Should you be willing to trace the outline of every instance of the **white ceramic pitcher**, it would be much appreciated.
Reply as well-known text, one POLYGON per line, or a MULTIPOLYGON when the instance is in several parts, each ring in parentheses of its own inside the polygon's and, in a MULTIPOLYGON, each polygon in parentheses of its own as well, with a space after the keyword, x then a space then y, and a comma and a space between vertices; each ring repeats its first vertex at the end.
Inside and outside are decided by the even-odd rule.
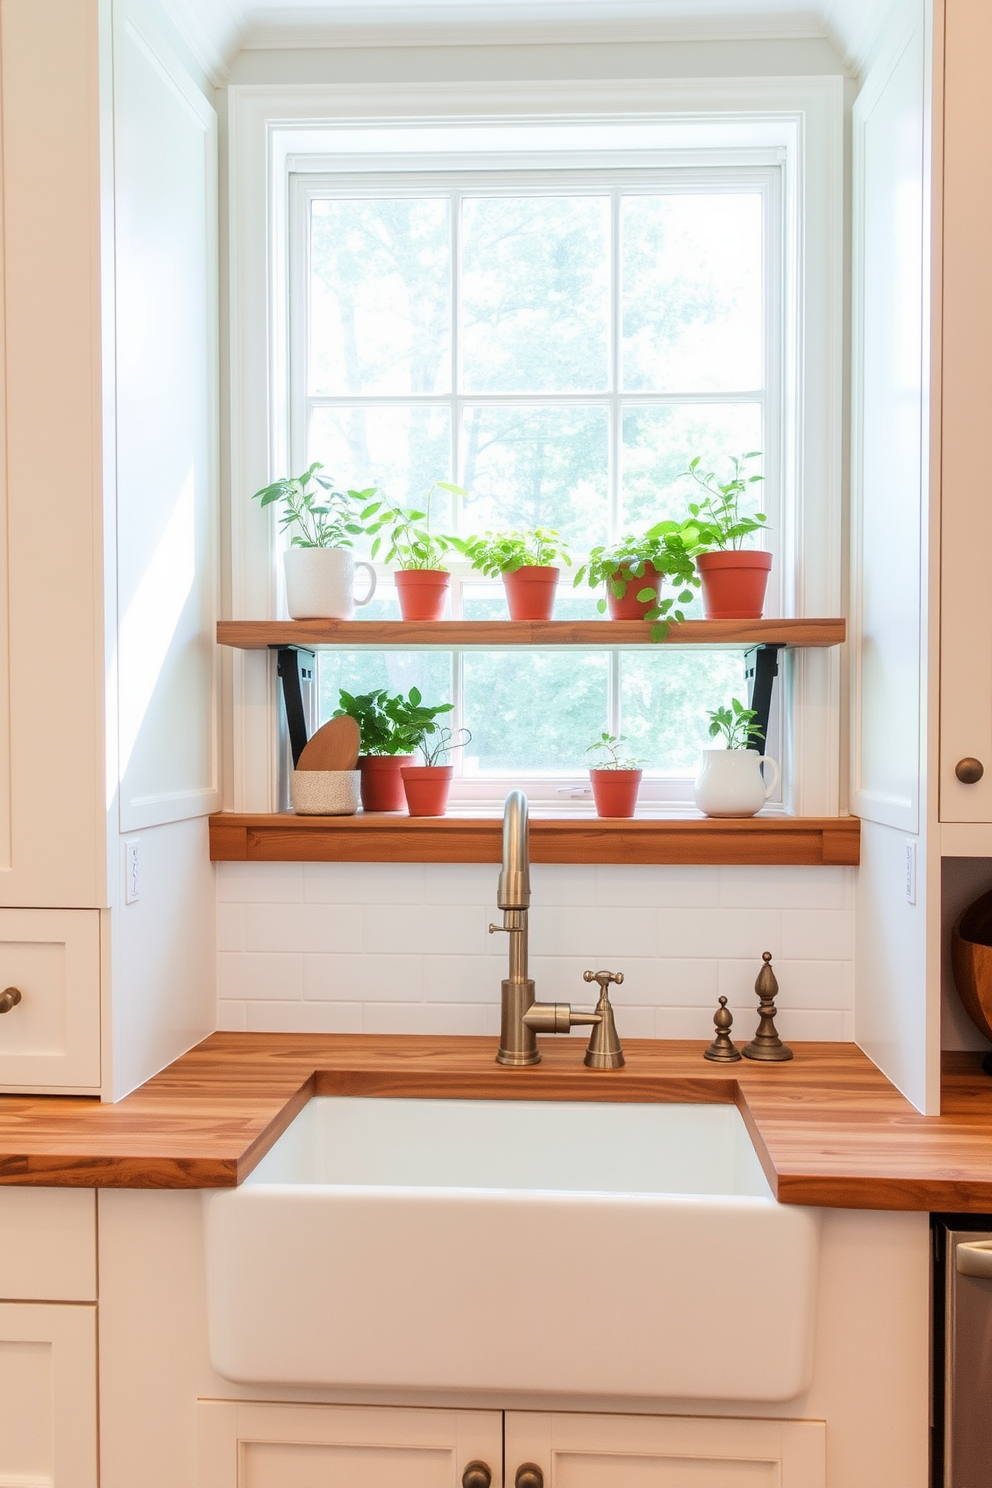
POLYGON ((353 618, 355 607, 368 604, 376 590, 376 574, 371 564, 356 560, 348 548, 313 548, 291 547, 284 553, 288 612, 292 619, 323 618, 346 620, 353 618), (356 599, 354 595, 355 568, 367 569, 370 589, 364 598, 356 599))
POLYGON ((702 769, 695 782, 695 803, 704 814, 713 817, 748 817, 757 813, 774 792, 779 780, 779 767, 774 759, 747 749, 704 749, 702 769), (763 763, 771 777, 767 784, 760 768, 763 763))

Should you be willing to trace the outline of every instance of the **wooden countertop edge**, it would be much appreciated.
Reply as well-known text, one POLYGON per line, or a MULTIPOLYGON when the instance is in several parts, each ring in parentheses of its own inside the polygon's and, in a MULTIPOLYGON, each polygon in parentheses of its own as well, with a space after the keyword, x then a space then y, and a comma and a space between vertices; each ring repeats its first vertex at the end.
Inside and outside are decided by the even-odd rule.
POLYGON ((949 1101, 962 1114, 922 1118, 854 1044, 797 1044, 795 1062, 781 1066, 704 1065, 696 1041, 630 1040, 627 1067, 617 1072, 587 1071, 581 1063, 581 1040, 544 1041, 545 1062, 532 1070, 507 1071, 493 1064, 493 1039, 406 1036, 215 1034, 119 1104, 12 1096, 0 1097, 0 1185, 169 1189, 228 1188, 243 1180, 313 1094, 623 1101, 734 1102, 741 1111, 773 1191, 782 1203, 823 1207, 992 1213, 992 1082, 980 1071, 980 1056, 956 1056, 948 1069, 949 1101))

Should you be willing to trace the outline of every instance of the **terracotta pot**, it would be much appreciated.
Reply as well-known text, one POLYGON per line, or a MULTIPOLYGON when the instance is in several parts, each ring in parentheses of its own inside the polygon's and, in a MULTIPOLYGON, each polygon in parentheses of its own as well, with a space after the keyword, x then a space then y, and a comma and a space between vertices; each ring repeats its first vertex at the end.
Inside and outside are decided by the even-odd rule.
POLYGON ((701 554, 694 560, 701 580, 704 614, 707 619, 759 619, 762 615, 768 575, 772 565, 772 554, 757 550, 728 550, 701 554))
POLYGON ((437 766, 404 767, 401 771, 402 780, 410 816, 425 817, 436 817, 445 815, 450 784, 453 774, 453 765, 437 766))
POLYGON ((552 617, 560 569, 554 566, 524 566, 511 573, 504 573, 503 578, 511 620, 548 620, 552 617))
POLYGON ((402 767, 413 765, 414 756, 361 755, 357 761, 361 776, 361 801, 365 811, 402 812, 406 805, 401 774, 402 767))
POLYGON ((627 584, 626 592, 621 598, 613 593, 609 580, 607 584, 607 596, 608 612, 611 619, 618 620, 642 619, 648 610, 654 607, 657 602, 657 590, 664 575, 658 571, 652 563, 645 563, 643 575, 639 577, 631 575, 629 567, 622 567, 616 570, 612 578, 625 580, 627 584), (655 591, 654 598, 647 601, 639 601, 636 596, 645 588, 650 586, 655 591))
POLYGON ((402 619, 416 621, 435 621, 443 619, 450 582, 450 573, 442 570, 400 570, 394 574, 402 619))
POLYGON ((597 813, 600 817, 629 818, 634 816, 639 788, 643 773, 642 769, 591 769, 589 773, 597 813))
POLYGON ((951 942, 951 957, 954 981, 965 1009, 975 1025, 986 1038, 992 1039, 992 893, 985 893, 964 911, 953 927, 951 942))

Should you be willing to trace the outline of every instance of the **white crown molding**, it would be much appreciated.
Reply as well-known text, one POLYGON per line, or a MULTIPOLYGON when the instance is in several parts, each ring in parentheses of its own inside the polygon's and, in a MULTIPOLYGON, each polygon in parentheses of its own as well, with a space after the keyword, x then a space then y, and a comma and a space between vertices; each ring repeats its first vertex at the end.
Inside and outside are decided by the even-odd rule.
POLYGON ((229 61, 238 48, 246 28, 246 19, 240 0, 164 0, 164 7, 186 46, 202 67, 214 86, 221 86, 227 79, 229 61))
POLYGON ((840 54, 846 68, 856 76, 864 73, 874 53, 880 38, 890 18, 896 16, 899 11, 908 11, 919 0, 825 0, 823 23, 825 32, 840 54))
POLYGON ((335 7, 268 6, 249 9, 241 46, 251 51, 351 46, 481 45, 507 43, 639 41, 721 41, 824 38, 825 33, 816 4, 795 4, 793 0, 765 0, 757 14, 723 0, 585 0, 429 0, 425 3, 398 3, 394 0, 374 0, 363 5, 348 4, 335 7))

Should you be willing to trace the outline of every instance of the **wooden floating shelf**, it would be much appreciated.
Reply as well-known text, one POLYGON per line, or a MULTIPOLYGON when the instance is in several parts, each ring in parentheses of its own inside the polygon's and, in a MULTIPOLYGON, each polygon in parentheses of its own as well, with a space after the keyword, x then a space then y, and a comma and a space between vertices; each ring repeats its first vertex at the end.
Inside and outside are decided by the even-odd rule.
MULTIPOLYGON (((854 866, 860 862, 860 821, 857 817, 801 818, 775 815, 725 820, 690 816, 622 819, 544 817, 530 814, 530 847, 532 862, 551 863, 854 866)), ((400 814, 360 813, 351 817, 305 817, 289 813, 269 814, 218 813, 209 818, 210 858, 214 861, 405 862, 500 863, 502 847, 502 816, 448 816, 437 818, 413 818, 400 814)))
MULTIPOLYGON (((217 627, 217 642, 240 649, 253 650, 296 645, 316 649, 337 646, 349 648, 470 648, 499 649, 518 646, 535 648, 566 647, 626 649, 651 646, 649 624, 641 621, 490 621, 448 620, 431 622, 377 621, 289 620, 285 621, 219 621, 217 627)), ((672 624, 664 645, 739 648, 764 644, 800 647, 831 647, 845 641, 847 624, 843 618, 814 618, 806 619, 769 619, 742 621, 698 620, 672 624)))

